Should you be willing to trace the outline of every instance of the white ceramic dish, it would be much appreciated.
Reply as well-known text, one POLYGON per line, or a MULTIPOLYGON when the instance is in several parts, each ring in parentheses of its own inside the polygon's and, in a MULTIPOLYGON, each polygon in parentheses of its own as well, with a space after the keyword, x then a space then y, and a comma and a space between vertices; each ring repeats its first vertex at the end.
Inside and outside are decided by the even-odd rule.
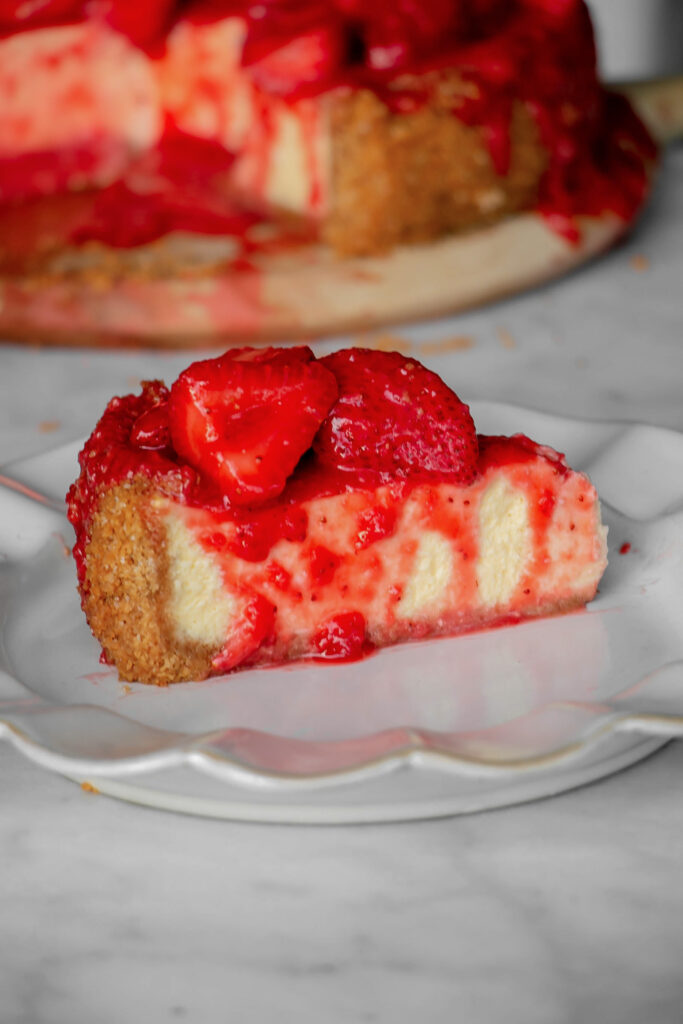
POLYGON ((476 423, 484 433, 524 432, 566 452, 572 464, 589 472, 600 491, 609 528, 610 564, 595 602, 584 612, 451 639, 442 639, 388 649, 360 663, 334 666, 307 665, 239 673, 229 677, 164 689, 119 683, 115 671, 99 665, 99 651, 80 612, 61 499, 76 472, 77 444, 5 468, 0 511, 0 734, 38 763, 113 796, 165 809, 241 820, 330 823, 401 820, 470 812, 552 795, 608 775, 647 756, 671 736, 683 734, 683 435, 654 427, 577 422, 492 403, 472 403, 476 423), (38 491, 47 500, 40 504, 29 492, 38 491))

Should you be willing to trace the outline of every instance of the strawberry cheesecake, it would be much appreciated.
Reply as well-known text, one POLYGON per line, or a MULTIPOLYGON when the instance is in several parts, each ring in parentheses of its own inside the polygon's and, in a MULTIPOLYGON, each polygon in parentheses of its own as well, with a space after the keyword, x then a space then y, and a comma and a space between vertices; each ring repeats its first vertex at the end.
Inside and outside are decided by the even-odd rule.
POLYGON ((150 0, 11 0, 0 7, 0 212, 26 204, 50 226, 37 246, 98 244, 130 248, 175 231, 245 235, 262 219, 289 219, 343 256, 372 254, 497 220, 518 210, 537 209, 563 234, 575 236, 577 215, 611 213, 630 221, 645 197, 654 145, 624 99, 607 93, 598 81, 593 33, 584 0, 383 0, 369 5, 356 0, 150 0), (37 214, 35 208, 57 196, 88 196, 82 205, 63 203, 60 231, 53 212, 37 214))
POLYGON ((144 382, 141 393, 112 399, 79 457, 81 472, 68 494, 69 517, 77 535, 74 549, 82 607, 107 663, 115 665, 121 679, 163 684, 303 658, 351 659, 388 644, 473 630, 581 607, 593 598, 606 564, 606 538, 595 490, 587 477, 570 469, 561 454, 524 436, 478 436, 469 409, 438 376, 414 360, 395 353, 349 348, 318 359, 304 347, 236 350, 190 365, 168 389, 161 381, 144 382))

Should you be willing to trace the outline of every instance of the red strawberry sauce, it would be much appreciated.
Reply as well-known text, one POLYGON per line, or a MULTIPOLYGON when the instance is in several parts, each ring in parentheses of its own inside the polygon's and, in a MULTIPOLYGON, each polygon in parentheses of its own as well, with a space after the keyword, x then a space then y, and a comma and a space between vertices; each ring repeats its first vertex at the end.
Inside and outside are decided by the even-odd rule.
MULTIPOLYGON (((625 99, 607 93, 598 82, 593 34, 584 0, 435 0, 422 4, 409 0, 378 0, 370 5, 359 0, 266 0, 259 5, 243 0, 198 0, 182 4, 168 0, 132 4, 129 0, 47 0, 38 4, 9 3, 0 10, 0 35, 91 17, 103 20, 157 57, 163 53, 165 35, 177 17, 206 23, 233 13, 247 20, 248 32, 242 60, 245 70, 263 90, 293 102, 335 87, 364 87, 375 91, 392 109, 409 113, 427 100, 425 86, 409 79, 411 74, 457 67, 471 87, 453 103, 453 116, 483 129, 496 170, 505 175, 510 158, 510 123, 513 101, 522 100, 534 116, 549 157, 536 206, 553 228, 572 241, 579 239, 575 216, 608 212, 630 221, 646 197, 649 169, 656 155, 655 145, 625 99)), ((212 181, 218 165, 210 144, 197 143, 186 167, 173 166, 162 189, 134 197, 124 181, 104 191, 68 239, 74 243, 98 240, 114 246, 136 246, 175 229, 244 234, 253 215, 225 208, 194 186, 198 180, 212 181)), ((7 181, 27 182, 24 164, 28 159, 32 176, 44 166, 52 171, 57 155, 45 152, 0 162, 1 173, 7 181)), ((159 147, 160 158, 175 139, 171 123, 159 147)), ((231 155, 223 151, 222 160, 229 164, 231 155)))
POLYGON ((366 640, 364 618, 360 612, 354 611, 341 614, 329 620, 318 630, 313 639, 314 647, 320 659, 342 661, 356 660, 371 649, 366 640))

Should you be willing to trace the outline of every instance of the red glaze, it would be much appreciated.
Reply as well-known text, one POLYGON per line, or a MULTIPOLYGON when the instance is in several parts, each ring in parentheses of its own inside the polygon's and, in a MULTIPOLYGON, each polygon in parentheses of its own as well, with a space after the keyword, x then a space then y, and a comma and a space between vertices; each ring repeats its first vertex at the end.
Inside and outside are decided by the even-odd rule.
POLYGON ((130 443, 136 448, 158 451, 169 448, 171 442, 168 415, 168 401, 161 401, 160 403, 140 414, 132 425, 130 435, 130 443))
POLYGON ((132 42, 142 47, 151 47, 163 38, 177 10, 177 0, 85 0, 84 6, 86 16, 101 19, 119 32, 129 37, 132 42))
POLYGON ((565 459, 564 455, 547 446, 540 445, 523 434, 516 434, 511 437, 488 435, 479 435, 479 469, 482 471, 492 466, 500 466, 507 465, 512 462, 519 463, 532 460, 541 455, 554 466, 557 473, 564 475, 570 471, 565 459))
POLYGON ((173 231, 184 231, 212 235, 240 234, 258 220, 243 210, 213 209, 202 200, 194 202, 182 197, 159 193, 143 195, 134 191, 124 182, 118 182, 96 194, 91 215, 87 221, 76 228, 69 239, 74 244, 96 241, 113 248, 131 248, 149 243, 173 231))
POLYGON ((363 550, 378 541, 393 534, 396 524, 396 509, 392 507, 386 507, 378 505, 364 511, 358 516, 358 529, 354 546, 357 552, 363 550))
POLYGON ((252 30, 247 37, 242 56, 243 66, 248 69, 253 81, 265 92, 278 95, 291 93, 293 81, 297 83, 296 89, 306 90, 312 86, 319 89, 333 82, 344 59, 343 37, 335 24, 327 25, 323 24, 303 31, 301 35, 285 40, 283 44, 269 36, 265 38, 252 30))
POLYGON ((315 545, 310 552, 310 568, 311 580, 314 585, 320 586, 324 586, 333 581, 337 569, 340 563, 339 557, 323 545, 315 545))
MULTIPOLYGON (((510 156, 510 118, 514 100, 524 102, 534 116, 550 159, 538 195, 538 209, 552 227, 572 242, 579 238, 576 215, 611 212, 626 220, 632 219, 646 197, 649 167, 657 153, 653 142, 625 99, 607 94, 598 83, 593 35, 584 0, 444 0, 383 0, 369 5, 356 0, 265 0, 261 5, 245 0, 197 0, 188 4, 165 0, 142 3, 129 0, 39 0, 35 3, 0 0, 0 31, 9 32, 88 17, 104 20, 145 48, 162 41, 174 17, 207 22, 233 13, 247 19, 248 33, 244 53, 244 67, 263 91, 294 101, 336 86, 372 88, 390 107, 405 112, 419 108, 428 98, 425 85, 396 76, 455 68, 472 84, 471 93, 454 101, 453 115, 483 129, 497 173, 506 174, 510 156)), ((174 229, 239 234, 239 222, 207 208, 196 193, 186 203, 148 193, 133 202, 126 186, 106 194, 93 224, 77 233, 72 241, 99 240, 115 245, 137 245, 174 229)), ((3 178, 17 181, 18 196, 30 195, 31 181, 45 178, 43 172, 26 173, 25 161, 38 161, 60 189, 70 176, 63 165, 74 158, 61 154, 29 154, 3 164, 3 178)), ((86 165, 93 157, 86 151, 77 160, 86 165)))
POLYGON ((234 162, 233 156, 217 143, 187 135, 169 123, 158 145, 130 166, 124 178, 94 194, 92 203, 86 217, 71 229, 69 241, 74 244, 97 241, 115 248, 129 248, 148 243, 173 231, 242 236, 261 218, 227 200, 220 184, 234 162))
MULTIPOLYGON (((63 148, 56 153, 50 150, 30 150, 11 157, 0 158, 0 178, 2 185, 2 195, 10 200, 9 209, 15 204, 42 194, 52 195, 67 191, 71 179, 77 175, 89 181, 96 173, 100 162, 114 163, 118 172, 125 167, 129 159, 129 153, 121 143, 111 139, 94 139, 63 148), (36 187, 36 181, 42 182, 41 187, 36 187)), ((117 206, 118 216, 123 216, 120 202, 117 206)))
POLYGON ((178 7, 176 0, 104 0, 0 0, 0 34, 11 34, 20 30, 73 23, 91 19, 106 23, 142 48, 158 42, 163 38, 178 7))
POLYGON ((277 562, 273 561, 268 564, 266 568, 267 577, 273 586, 284 593, 290 592, 291 584, 291 573, 277 562))
POLYGON ((348 661, 357 660, 370 651, 373 647, 366 641, 365 630, 365 619, 361 613, 356 611, 340 614, 329 620, 318 630, 313 639, 313 645, 321 660, 348 661))
MULTIPOLYGON (((63 234, 71 245, 97 241, 114 248, 129 248, 148 243, 172 231, 229 235, 244 239, 244 248, 248 248, 247 231, 264 218, 227 199, 223 183, 235 158, 219 144, 181 132, 169 122, 157 146, 133 162, 125 151, 110 140, 95 141, 56 155, 51 151, 29 152, 8 160, 0 160, 3 193, 14 201, 31 199, 35 180, 50 182, 50 191, 64 190, 71 176, 78 174, 88 180, 104 155, 110 156, 113 147, 118 167, 127 166, 124 176, 107 187, 88 193, 70 196, 71 204, 81 207, 75 216, 66 211, 62 224, 52 223, 48 235, 63 234)), ((24 217, 45 215, 41 209, 50 206, 50 195, 23 205, 24 217)), ((0 230, 12 242, 17 231, 9 221, 0 230)))
POLYGON ((234 509, 231 515, 237 526, 234 536, 227 544, 228 550, 245 560, 252 562, 261 562, 266 558, 276 540, 283 539, 298 543, 304 542, 307 534, 308 522, 306 511, 296 505, 285 504, 264 508, 234 509))

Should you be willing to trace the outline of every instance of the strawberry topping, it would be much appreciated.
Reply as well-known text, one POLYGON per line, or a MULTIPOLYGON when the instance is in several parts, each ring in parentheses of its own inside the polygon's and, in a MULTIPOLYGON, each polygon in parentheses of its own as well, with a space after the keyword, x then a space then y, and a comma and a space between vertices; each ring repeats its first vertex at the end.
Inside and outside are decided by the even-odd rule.
POLYGON ((313 638, 313 644, 320 658, 330 660, 349 661, 358 659, 371 648, 371 644, 366 640, 366 624, 363 615, 357 611, 341 613, 334 618, 323 624, 313 638))
POLYGON ((282 95, 296 91, 299 96, 308 85, 323 86, 335 76, 344 59, 344 39, 336 24, 313 25, 300 35, 282 38, 273 37, 269 30, 265 37, 253 30, 247 37, 242 55, 242 64, 247 67, 254 82, 266 91, 282 95))
POLYGON ((315 434, 337 396, 335 376, 314 358, 309 348, 270 350, 241 349, 213 359, 196 362, 182 373, 171 389, 169 411, 171 439, 176 452, 216 486, 232 505, 258 505, 278 496, 302 455, 309 449, 315 434))
POLYGON ((447 479, 459 484, 469 484, 477 474, 478 448, 476 432, 469 409, 439 377, 416 361, 394 352, 380 352, 362 349, 346 349, 320 360, 337 377, 339 397, 316 436, 314 448, 322 462, 343 470, 378 474, 384 478, 410 477, 447 479))
POLYGON ((168 419, 168 401, 160 401, 159 403, 146 410, 139 415, 131 427, 130 442, 135 447, 148 450, 161 450, 167 448, 170 442, 168 419))

